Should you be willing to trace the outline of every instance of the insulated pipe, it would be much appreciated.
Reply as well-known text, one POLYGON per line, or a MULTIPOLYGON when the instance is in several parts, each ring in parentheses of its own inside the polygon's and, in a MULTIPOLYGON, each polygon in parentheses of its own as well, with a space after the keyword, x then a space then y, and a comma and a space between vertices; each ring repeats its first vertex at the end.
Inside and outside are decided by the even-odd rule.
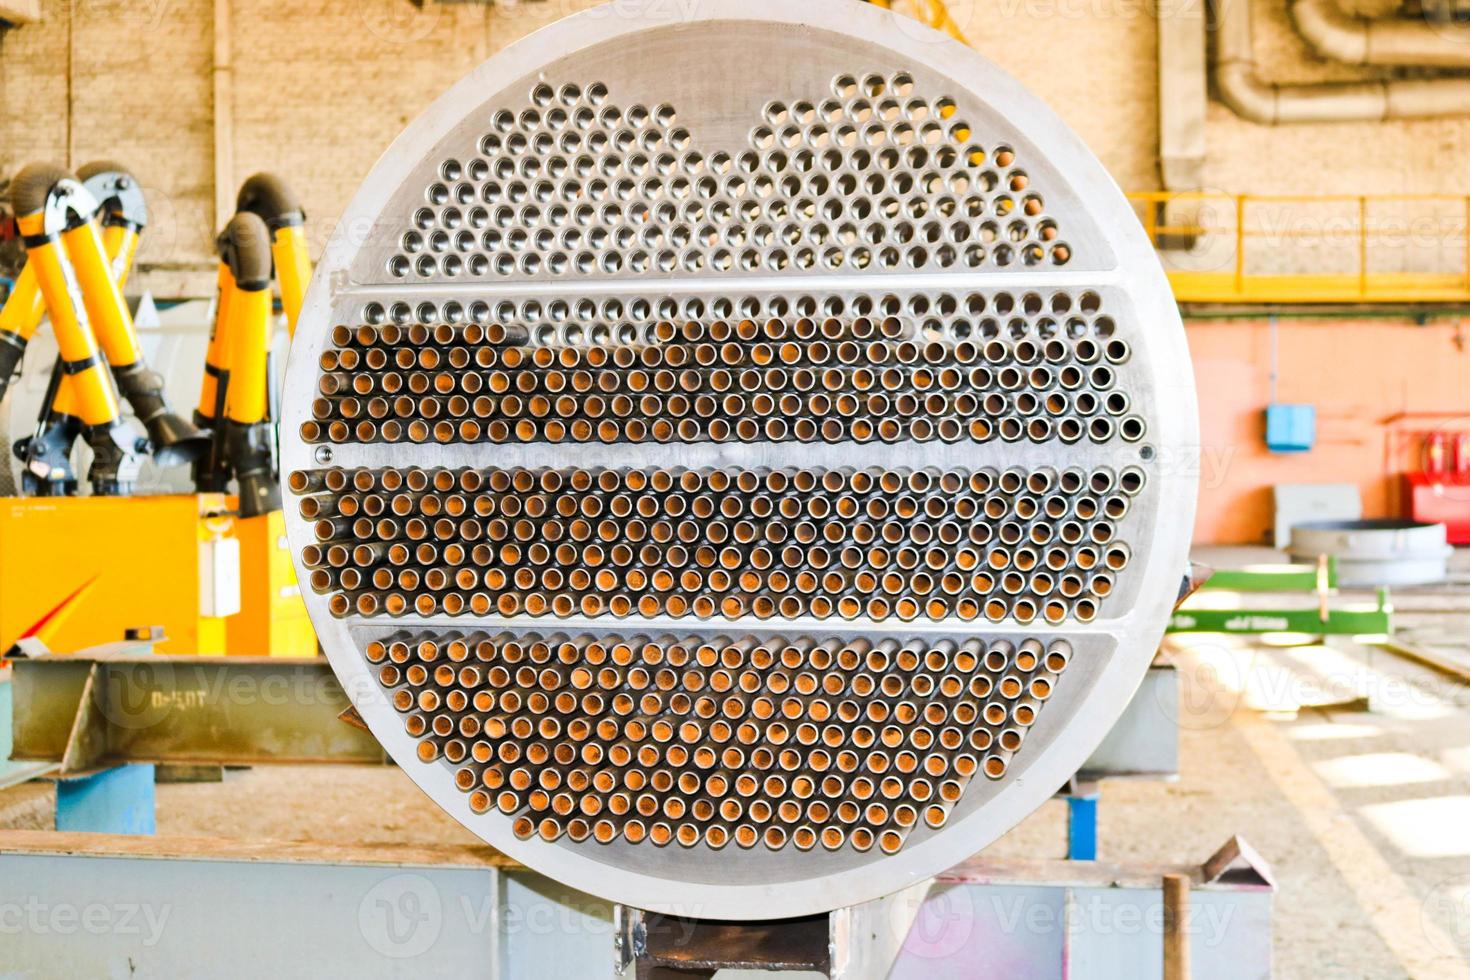
POLYGON ((282 306, 286 314, 289 334, 293 336, 306 289, 311 279, 312 268, 304 230, 305 214, 296 196, 279 177, 268 173, 258 173, 247 179, 241 187, 237 199, 237 210, 255 214, 264 220, 269 230, 276 277, 280 285, 282 306))
POLYGON ((1321 57, 1346 64, 1361 65, 1470 68, 1470 26, 1452 23, 1435 26, 1426 21, 1399 18, 1371 19, 1351 15, 1342 10, 1337 0, 1296 0, 1290 9, 1298 32, 1321 57))
POLYGON ((224 376, 226 371, 231 341, 227 331, 230 320, 228 303, 236 285, 228 264, 221 260, 217 272, 216 308, 207 348, 199 402, 195 412, 195 423, 208 428, 223 416, 224 376))
POLYGON ((86 310, 98 341, 114 370, 138 364, 142 356, 131 315, 110 270, 100 231, 95 222, 89 220, 62 233, 61 241, 77 278, 86 310))
POLYGON ((10 294, 0 312, 0 400, 4 397, 29 342, 44 317, 45 302, 35 269, 28 261, 16 278, 10 294))
POLYGON ((1222 100, 1239 116, 1264 125, 1317 122, 1374 121, 1403 118, 1427 118, 1470 113, 1470 79, 1454 78, 1435 80, 1398 80, 1310 85, 1277 85, 1259 80, 1252 45, 1249 0, 1216 0, 1219 25, 1214 75, 1222 100))
POLYGON ((1203 185, 1203 171, 1207 151, 1205 130, 1208 66, 1205 8, 1202 4, 1160 4, 1158 12, 1158 49, 1160 170, 1164 189, 1174 191, 1196 190, 1203 185))

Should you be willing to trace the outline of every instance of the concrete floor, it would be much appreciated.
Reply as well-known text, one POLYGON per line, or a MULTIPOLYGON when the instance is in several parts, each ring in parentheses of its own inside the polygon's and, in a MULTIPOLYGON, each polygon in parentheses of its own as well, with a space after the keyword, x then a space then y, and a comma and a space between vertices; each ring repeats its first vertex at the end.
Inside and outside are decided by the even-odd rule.
MULTIPOLYGON (((1104 858, 1117 861, 1201 862, 1232 834, 1240 834, 1269 861, 1279 886, 1275 919, 1276 976, 1317 980, 1368 977, 1470 977, 1470 687, 1376 648, 1341 639, 1324 645, 1281 647, 1197 637, 1168 643, 1165 653, 1182 669, 1184 715, 1179 732, 1183 774, 1177 783, 1114 781, 1103 786, 1100 834, 1104 858)), ((470 835, 441 813, 395 768, 277 767, 229 773, 223 784, 171 784, 158 787, 159 834, 418 843, 473 842, 470 835)), ((996 855, 1058 857, 1065 848, 1065 805, 1053 800, 993 846, 996 855)), ((45 821, 50 789, 33 784, 0 794, 0 827, 34 825, 45 821)), ((1422 614, 1418 629, 1431 629, 1445 612, 1470 615, 1470 590, 1433 590, 1434 613, 1422 614)), ((1232 552, 1202 556, 1220 567, 1261 557, 1232 552)), ((1416 609, 1428 600, 1419 592, 1399 595, 1398 601, 1416 609)))

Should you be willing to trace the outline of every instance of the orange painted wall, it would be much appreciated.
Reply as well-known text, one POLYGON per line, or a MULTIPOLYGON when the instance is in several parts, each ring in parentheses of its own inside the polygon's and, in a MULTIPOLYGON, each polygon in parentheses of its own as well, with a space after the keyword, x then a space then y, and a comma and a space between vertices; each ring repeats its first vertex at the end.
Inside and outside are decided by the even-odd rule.
MULTIPOLYGON (((1272 522, 1272 484, 1292 482, 1342 482, 1360 485, 1365 517, 1395 516, 1398 505, 1398 480, 1386 474, 1387 417, 1409 411, 1464 412, 1463 426, 1470 429, 1470 324, 1442 318, 1421 326, 1409 319, 1282 319, 1278 322, 1278 402, 1315 404, 1317 411, 1317 443, 1309 453, 1290 455, 1268 453, 1264 440, 1264 409, 1270 399, 1270 328, 1267 320, 1187 320, 1187 335, 1195 366, 1201 413, 1201 493, 1194 540, 1201 544, 1253 543, 1267 540, 1272 522)), ((1413 427, 1430 428, 1442 423, 1431 421, 1413 427)))

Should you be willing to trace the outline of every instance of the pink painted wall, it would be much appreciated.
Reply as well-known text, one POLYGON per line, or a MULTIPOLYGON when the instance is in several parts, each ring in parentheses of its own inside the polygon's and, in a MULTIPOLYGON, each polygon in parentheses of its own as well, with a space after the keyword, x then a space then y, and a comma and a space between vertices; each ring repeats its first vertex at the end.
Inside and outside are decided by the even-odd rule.
MULTIPOLYGON (((1465 413, 1459 424, 1470 429, 1470 326, 1455 319, 1437 319, 1422 327, 1409 319, 1281 319, 1278 323, 1278 401, 1315 404, 1317 412, 1317 443, 1309 453, 1290 455, 1268 453, 1264 440, 1264 409, 1270 399, 1270 336, 1268 320, 1188 320, 1187 331, 1199 391, 1202 439, 1200 500, 1194 540, 1201 544, 1253 543, 1267 540, 1272 523, 1272 484, 1290 482, 1354 482, 1361 488, 1365 517, 1396 516, 1399 504, 1399 483, 1385 457, 1389 436, 1388 416, 1409 411, 1465 413)), ((1444 423, 1430 420, 1409 427, 1430 428, 1444 423)))

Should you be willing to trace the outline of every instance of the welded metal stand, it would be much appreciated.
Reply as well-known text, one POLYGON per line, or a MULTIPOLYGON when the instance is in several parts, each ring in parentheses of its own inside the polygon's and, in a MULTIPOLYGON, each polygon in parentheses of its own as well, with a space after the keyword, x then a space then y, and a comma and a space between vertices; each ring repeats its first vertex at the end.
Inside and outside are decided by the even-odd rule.
POLYGON ((829 915, 756 922, 725 922, 678 918, 631 910, 622 910, 620 925, 630 927, 630 932, 619 929, 618 940, 632 950, 631 962, 636 980, 709 980, 721 969, 816 972, 832 977, 829 915))
POLYGON ((615 965, 620 975, 638 980, 707 980, 723 969, 815 973, 837 980, 888 976, 904 945, 912 925, 933 883, 924 882, 885 898, 823 914, 790 919, 731 922, 670 916, 615 905, 615 965))

